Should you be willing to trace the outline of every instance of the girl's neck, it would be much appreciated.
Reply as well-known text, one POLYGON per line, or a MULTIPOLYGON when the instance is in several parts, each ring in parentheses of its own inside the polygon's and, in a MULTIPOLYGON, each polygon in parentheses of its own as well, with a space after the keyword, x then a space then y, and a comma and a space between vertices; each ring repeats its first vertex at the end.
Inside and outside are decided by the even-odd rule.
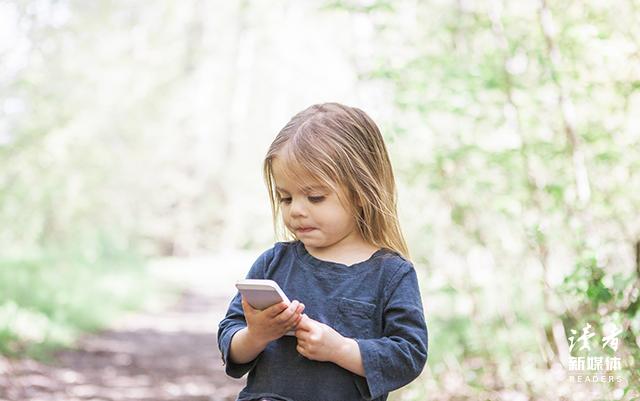
POLYGON ((344 264, 348 266, 367 260, 379 249, 361 238, 348 241, 340 241, 337 243, 327 247, 318 248, 305 246, 307 252, 316 258, 321 260, 344 264))

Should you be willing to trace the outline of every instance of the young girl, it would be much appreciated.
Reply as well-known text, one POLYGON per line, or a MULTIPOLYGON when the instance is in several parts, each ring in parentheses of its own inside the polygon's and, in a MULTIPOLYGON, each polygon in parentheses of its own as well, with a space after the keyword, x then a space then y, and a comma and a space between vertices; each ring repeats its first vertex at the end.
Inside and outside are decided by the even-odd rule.
POLYGON ((391 164, 381 135, 375 123, 361 110, 335 103, 313 105, 294 116, 277 136, 269 149, 264 162, 264 173, 270 197, 275 226, 281 228, 290 241, 277 243, 258 258, 246 278, 275 280, 292 302, 276 304, 262 311, 254 309, 237 294, 232 300, 225 318, 219 324, 218 343, 228 375, 239 378, 249 371, 247 383, 237 400, 319 401, 386 400, 389 392, 408 384, 421 373, 427 358, 427 332, 417 277, 399 226, 396 209, 396 190, 391 164), (284 335, 294 328, 295 336, 284 335))

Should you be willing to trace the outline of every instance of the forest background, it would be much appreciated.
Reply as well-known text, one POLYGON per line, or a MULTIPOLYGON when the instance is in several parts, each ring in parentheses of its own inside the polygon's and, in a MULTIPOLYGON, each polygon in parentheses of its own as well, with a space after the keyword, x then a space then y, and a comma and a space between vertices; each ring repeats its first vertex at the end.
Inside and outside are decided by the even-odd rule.
POLYGON ((637 0, 585 1, 472 1, 464 0, 238 1, 0 0, 0 351, 7 356, 37 355, 52 346, 70 344, 79 333, 101 327, 112 317, 139 304, 155 290, 145 277, 146 262, 163 256, 184 257, 241 248, 259 253, 274 242, 267 196, 260 167, 269 143, 292 115, 315 102, 336 101, 364 109, 379 124, 390 151, 398 183, 401 221, 421 283, 430 335, 429 365, 418 380, 392 396, 395 400, 454 399, 632 399, 640 395, 640 28, 640 4, 637 0), (611 383, 579 383, 570 357, 619 359, 620 365, 591 370, 617 379, 611 383))

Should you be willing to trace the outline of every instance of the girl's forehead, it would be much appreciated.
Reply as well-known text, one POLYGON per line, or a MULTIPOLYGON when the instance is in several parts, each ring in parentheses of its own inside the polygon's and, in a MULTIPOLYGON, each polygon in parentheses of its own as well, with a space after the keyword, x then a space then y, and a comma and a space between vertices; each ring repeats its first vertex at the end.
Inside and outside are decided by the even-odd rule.
POLYGON ((296 189, 304 191, 333 189, 331 187, 336 185, 332 182, 326 183, 321 179, 312 175, 310 172, 298 165, 275 158, 272 163, 272 171, 276 189, 282 191, 290 191, 296 189))
POLYGON ((277 190, 282 191, 300 190, 306 192, 317 190, 330 190, 332 187, 322 182, 316 178, 308 175, 298 175, 289 171, 289 174, 279 175, 274 171, 274 181, 277 190))

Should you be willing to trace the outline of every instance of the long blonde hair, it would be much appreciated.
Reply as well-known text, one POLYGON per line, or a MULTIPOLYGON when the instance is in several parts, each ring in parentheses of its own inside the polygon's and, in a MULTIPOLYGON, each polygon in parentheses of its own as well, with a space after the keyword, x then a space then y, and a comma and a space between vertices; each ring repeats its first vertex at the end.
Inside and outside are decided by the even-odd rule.
POLYGON ((270 200, 276 237, 283 237, 289 241, 296 238, 283 224, 279 216, 281 211, 273 173, 273 161, 278 155, 286 160, 288 171, 298 178, 309 177, 339 192, 338 187, 349 198, 340 200, 346 208, 351 211, 356 219, 359 232, 363 239, 374 246, 388 248, 409 259, 409 251, 401 231, 397 211, 397 194, 392 168, 381 133, 371 118, 362 110, 337 103, 326 103, 314 105, 296 114, 278 134, 267 152, 264 163, 264 176, 270 200))

